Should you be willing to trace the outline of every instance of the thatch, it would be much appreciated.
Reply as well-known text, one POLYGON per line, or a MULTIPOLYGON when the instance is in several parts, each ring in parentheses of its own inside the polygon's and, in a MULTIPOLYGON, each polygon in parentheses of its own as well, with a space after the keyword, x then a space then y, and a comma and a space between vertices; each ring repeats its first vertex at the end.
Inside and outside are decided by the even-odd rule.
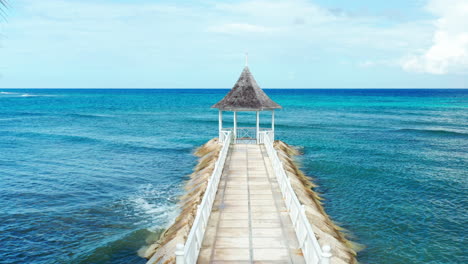
POLYGON ((276 141, 274 145, 287 173, 291 181, 292 186, 300 202, 305 205, 307 217, 317 238, 319 243, 322 247, 325 245, 330 245, 332 250, 331 264, 353 264, 357 263, 356 256, 356 252, 363 247, 348 240, 343 232, 343 229, 334 223, 326 213, 321 202, 322 198, 312 189, 316 187, 311 179, 303 174, 294 161, 294 156, 300 154, 294 148, 281 141, 276 141))
POLYGON ((185 186, 186 193, 180 199, 179 203, 181 210, 179 215, 168 229, 164 231, 157 242, 144 249, 140 250, 142 257, 149 259, 148 263, 161 263, 168 264, 175 263, 175 250, 178 243, 184 244, 192 226, 196 215, 198 205, 199 205, 206 190, 208 180, 214 170, 214 166, 219 154, 221 147, 218 143, 218 139, 212 139, 198 149, 194 154, 200 158, 198 163, 185 186))
POLYGON ((250 71, 246 65, 238 80, 234 86, 226 96, 219 102, 212 106, 212 108, 218 108, 219 110, 234 111, 258 111, 278 109, 282 108, 282 107, 270 99, 263 90, 259 87, 250 71))

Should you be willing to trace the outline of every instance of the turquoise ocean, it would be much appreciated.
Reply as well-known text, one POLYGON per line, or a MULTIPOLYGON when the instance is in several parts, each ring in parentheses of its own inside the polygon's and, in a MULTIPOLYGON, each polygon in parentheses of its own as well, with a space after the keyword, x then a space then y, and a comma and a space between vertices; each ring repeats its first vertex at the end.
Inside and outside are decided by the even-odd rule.
MULTIPOLYGON (((176 204, 184 183, 197 161, 193 154, 194 149, 217 135, 219 113, 210 107, 224 96, 228 90, 191 89, 185 90, 79 90, 0 90, 0 263, 136 263, 145 263, 136 251, 152 239, 178 215, 176 204)), ((297 160, 306 174, 314 177, 328 214, 350 234, 352 240, 366 246, 358 255, 360 263, 468 263, 467 245, 468 223, 468 90, 317 90, 274 89, 265 91, 285 109, 276 112, 276 138, 298 147, 302 154, 297 160)), ((239 117, 242 126, 254 125, 254 114, 244 114, 239 117)), ((269 127, 270 113, 261 113, 262 126, 269 127)), ((231 126, 232 115, 225 114, 225 126, 231 126)))

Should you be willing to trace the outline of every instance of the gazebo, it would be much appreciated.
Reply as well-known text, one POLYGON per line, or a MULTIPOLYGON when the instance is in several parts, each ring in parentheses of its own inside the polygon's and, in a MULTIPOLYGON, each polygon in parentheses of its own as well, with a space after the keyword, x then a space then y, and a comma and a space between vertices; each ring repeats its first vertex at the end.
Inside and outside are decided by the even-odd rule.
POLYGON ((275 124, 274 117, 275 119, 274 110, 277 109, 281 109, 282 107, 269 98, 263 90, 259 87, 249 69, 247 65, 246 65, 234 87, 230 91, 223 99, 211 107, 219 109, 219 139, 221 143, 224 141, 226 131, 232 131, 233 135, 234 143, 246 143, 263 144, 263 136, 269 136, 273 142, 274 136, 275 124), (237 112, 256 112, 256 127, 237 127, 237 112), (260 129, 260 111, 271 111, 271 129, 260 129), (233 112, 233 128, 223 128, 223 111, 229 111, 233 112))

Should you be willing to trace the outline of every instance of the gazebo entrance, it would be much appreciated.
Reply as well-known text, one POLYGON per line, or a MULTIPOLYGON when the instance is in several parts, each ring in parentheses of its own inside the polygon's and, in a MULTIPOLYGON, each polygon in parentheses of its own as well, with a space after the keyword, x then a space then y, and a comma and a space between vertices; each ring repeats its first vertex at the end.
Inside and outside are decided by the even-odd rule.
POLYGON ((251 144, 255 144, 257 143, 256 140, 257 139, 256 128, 248 127, 238 127, 235 133, 236 137, 236 143, 251 144))
POLYGON ((234 86, 224 98, 211 108, 219 108, 219 139, 221 143, 225 140, 228 131, 233 132, 233 142, 239 144, 263 144, 263 137, 268 136, 273 142, 274 138, 275 118, 275 109, 279 109, 282 107, 270 99, 258 85, 255 80, 248 67, 246 66, 238 80, 234 86), (256 113, 256 127, 238 127, 238 112, 243 112, 256 113), (271 128, 260 128, 260 111, 271 111, 271 128), (233 112, 233 127, 229 128, 223 128, 223 112, 227 112, 225 111, 233 112))
POLYGON ((265 135, 269 136, 272 141, 274 138, 274 112, 272 109, 271 114, 271 128, 260 127, 260 111, 256 112, 248 112, 247 115, 255 115, 256 126, 238 126, 239 120, 239 115, 237 111, 233 111, 233 118, 232 127, 223 127, 223 111, 219 111, 219 116, 220 132, 219 130, 220 138, 220 142, 224 142, 224 135, 226 135, 228 131, 232 132, 233 138, 233 143, 242 144, 263 144, 263 138, 265 135))

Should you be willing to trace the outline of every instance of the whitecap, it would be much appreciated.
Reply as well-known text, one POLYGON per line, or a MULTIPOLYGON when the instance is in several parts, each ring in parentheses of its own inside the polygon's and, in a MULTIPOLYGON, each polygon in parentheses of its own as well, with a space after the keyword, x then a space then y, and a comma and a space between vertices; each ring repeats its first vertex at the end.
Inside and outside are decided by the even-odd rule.
POLYGON ((128 216, 136 219, 135 225, 144 225, 150 230, 155 230, 162 227, 165 227, 173 221, 178 214, 177 206, 175 202, 176 198, 180 195, 181 190, 179 186, 171 184, 154 186, 151 184, 141 185, 136 194, 133 195, 124 201, 128 216))

